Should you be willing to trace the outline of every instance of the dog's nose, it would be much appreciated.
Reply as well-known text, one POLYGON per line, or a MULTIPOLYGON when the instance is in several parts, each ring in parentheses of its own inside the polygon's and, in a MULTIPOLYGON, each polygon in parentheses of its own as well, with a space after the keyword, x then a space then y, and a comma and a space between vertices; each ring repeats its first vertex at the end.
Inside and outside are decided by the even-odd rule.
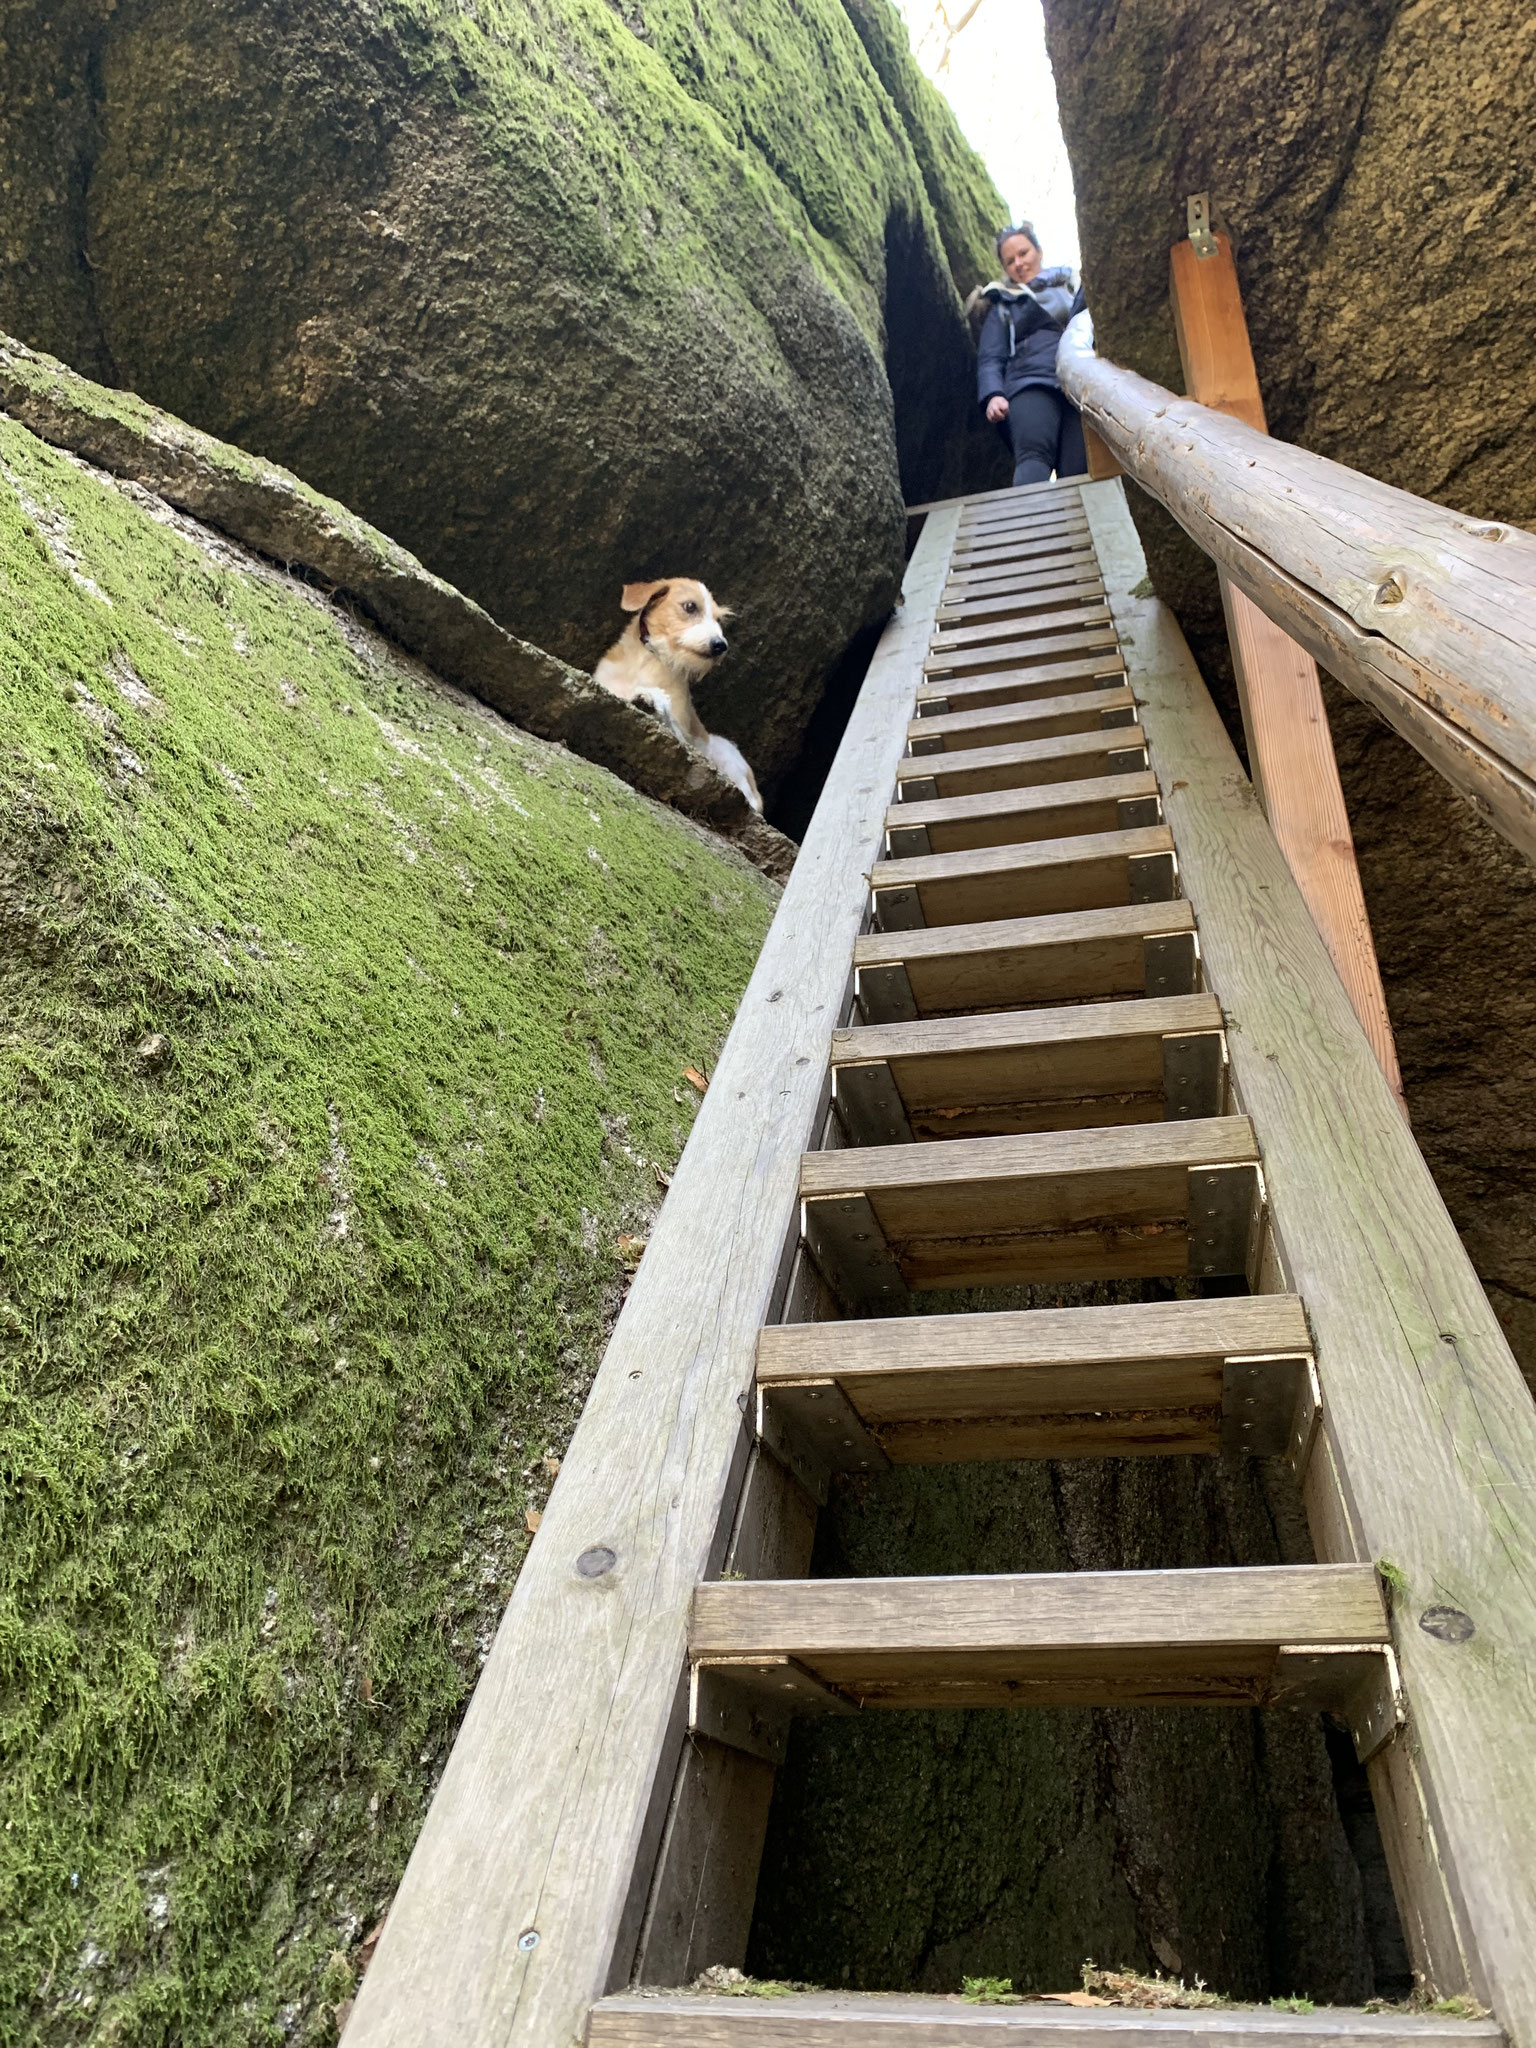
POLYGON ((722 657, 728 649, 728 643, 723 636, 716 635, 708 644, 707 653, 712 658, 722 657))

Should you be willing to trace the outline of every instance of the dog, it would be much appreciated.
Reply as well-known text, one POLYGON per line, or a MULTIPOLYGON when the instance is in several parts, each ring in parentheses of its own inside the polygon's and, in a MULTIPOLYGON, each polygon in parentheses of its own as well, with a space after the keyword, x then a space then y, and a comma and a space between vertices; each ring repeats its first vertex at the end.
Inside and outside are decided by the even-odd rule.
POLYGON ((752 808, 761 815, 764 807, 752 769, 733 742, 707 731, 692 703, 691 683, 709 673, 729 649, 722 625, 734 614, 716 604, 707 586, 694 579, 668 578, 624 585, 620 599, 621 608, 632 616, 622 635, 608 650, 594 670, 594 680, 617 696, 653 712, 685 744, 699 752, 745 795, 752 808))

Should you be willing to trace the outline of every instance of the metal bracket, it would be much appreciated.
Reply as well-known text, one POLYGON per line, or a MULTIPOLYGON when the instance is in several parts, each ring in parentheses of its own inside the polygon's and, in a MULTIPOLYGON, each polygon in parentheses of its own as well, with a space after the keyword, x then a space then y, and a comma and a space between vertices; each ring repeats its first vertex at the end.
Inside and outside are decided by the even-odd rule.
POLYGON ((909 757, 918 757, 944 753, 945 743, 943 736, 935 734, 929 735, 920 734, 909 737, 907 752, 909 757))
POLYGON ((1199 957, 1196 936, 1192 931, 1146 938, 1144 942, 1144 984, 1147 997, 1161 997, 1196 993, 1199 988, 1199 957))
POLYGON ((1118 829, 1126 830, 1157 826, 1162 821, 1161 804, 1157 796, 1142 798, 1117 800, 1117 819, 1118 829))
POLYGON ((1257 1165, 1240 1165, 1190 1169, 1188 1179, 1188 1270, 1191 1278, 1231 1277, 1250 1273, 1250 1255, 1263 1205, 1262 1185, 1257 1165))
POLYGON ((1297 1645, 1282 1646, 1277 1656, 1274 1680, 1266 1705, 1319 1709, 1347 1722, 1360 1761, 1365 1762, 1394 1737, 1407 1718, 1395 1652, 1389 1644, 1297 1645))
POLYGON ((905 1300, 907 1293, 905 1282, 866 1195, 822 1196, 802 1203, 802 1231, 806 1243, 822 1275, 845 1305, 856 1310, 880 1301, 905 1300))
POLYGON ((1224 1093, 1224 1046, 1221 1032, 1204 1033, 1166 1036, 1162 1039, 1164 1110, 1165 1120, 1185 1120, 1220 1116, 1224 1093))
POLYGON ((910 885, 876 890, 874 898, 875 917, 878 928, 883 932, 906 931, 926 928, 917 887, 910 885))
POLYGON ((1203 259, 1218 254, 1218 244, 1211 227, 1209 194, 1201 193, 1187 199, 1187 218, 1188 236, 1198 258, 1203 259))
POLYGON ((1141 905, 1174 900, 1176 893, 1176 874, 1175 855, 1170 851, 1131 856, 1129 860, 1129 897, 1132 904, 1141 905))
POLYGON ((1134 706, 1128 706, 1119 709, 1099 712, 1100 729, 1113 729, 1134 727, 1138 722, 1138 712, 1134 706))
POLYGON ((1221 1450, 1259 1457, 1284 1455, 1291 1441, 1293 1421, 1304 1396, 1309 1359, 1294 1354, 1232 1358, 1224 1360, 1221 1427, 1221 1450))
POLYGON ((825 1473, 840 1471, 861 1473, 890 1470, 889 1460, 837 1380, 799 1382, 758 1387, 758 1434, 777 1453, 781 1442, 792 1451, 791 1470, 801 1461, 825 1473))
POLYGON ((858 968, 855 973, 855 995, 865 1023, 871 1025, 916 1021, 919 1014, 907 970, 902 962, 858 968))
POLYGON ((1107 771, 1112 774, 1141 772, 1148 767, 1147 751, 1143 745, 1132 748, 1107 750, 1107 771))
POLYGON ((923 825, 909 826, 894 826, 888 829, 886 836, 886 848, 888 857, 894 859, 925 857, 933 852, 927 827, 923 825))
POLYGON ((896 787, 897 803, 913 803, 937 800, 938 794, 937 778, 930 776, 899 778, 896 787))
POLYGON ((887 1061, 874 1061, 834 1066, 832 1074, 832 1100, 851 1146, 862 1147, 914 1142, 904 1103, 887 1061))
POLYGON ((924 697, 920 695, 917 699, 915 709, 917 718, 947 715, 951 709, 949 700, 943 696, 924 697))
POLYGON ((689 1732, 716 1740, 777 1765, 782 1759, 792 1713, 849 1714, 858 1711, 854 1705, 830 1689, 792 1657, 768 1655, 755 1657, 700 1660, 690 1671, 689 1704, 689 1732))

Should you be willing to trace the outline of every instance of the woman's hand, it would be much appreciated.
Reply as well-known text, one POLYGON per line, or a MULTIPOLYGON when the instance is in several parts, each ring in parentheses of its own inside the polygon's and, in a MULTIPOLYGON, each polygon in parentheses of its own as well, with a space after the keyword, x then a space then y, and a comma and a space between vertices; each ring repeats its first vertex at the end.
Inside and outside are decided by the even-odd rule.
POLYGON ((985 415, 988 422, 998 424, 1007 419, 1009 412, 1008 400, 999 394, 993 396, 987 403, 985 415))

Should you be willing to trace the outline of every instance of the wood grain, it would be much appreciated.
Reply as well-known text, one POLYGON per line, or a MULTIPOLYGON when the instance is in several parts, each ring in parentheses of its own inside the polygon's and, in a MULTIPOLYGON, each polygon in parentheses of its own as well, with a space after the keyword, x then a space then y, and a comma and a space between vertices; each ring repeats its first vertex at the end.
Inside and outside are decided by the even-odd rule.
POLYGON ((1115 772, 1109 757, 1145 751, 1145 736, 1139 726, 1129 725, 1062 734, 1047 738, 939 753, 909 756, 899 761, 895 781, 898 791, 903 783, 933 779, 944 797, 1095 777, 1115 772))
POLYGON ((1098 679, 1117 680, 1124 672, 1124 659, 1116 648, 1071 660, 995 675, 973 676, 941 683, 925 680, 919 687, 916 700, 919 715, 924 715, 924 707, 941 701, 959 708, 978 708, 990 704, 1024 701, 1060 693, 1061 683, 1098 679))
MULTIPOLYGON (((1386 1076, 1401 1099, 1401 1076, 1316 665, 1307 653, 1219 571, 1252 777, 1262 805, 1386 1076)), ((1268 432, 1229 241, 1218 234, 1216 252, 1201 258, 1187 239, 1171 250, 1172 301, 1187 393, 1201 403, 1268 432)))
POLYGON ((1253 602, 1344 685, 1374 707, 1526 855, 1536 860, 1536 537, 1513 527, 1471 520, 1257 431, 1097 358, 1083 329, 1072 323, 1057 358, 1061 383, 1138 482, 1156 497, 1253 602))
POLYGON ((1174 841, 1165 827, 1157 826, 906 859, 876 861, 869 874, 877 899, 883 891, 916 888, 927 925, 959 924, 1017 916, 1091 910, 1130 903, 1132 862, 1171 856, 1174 841))
POLYGON ((1494 2021, 1459 2021, 1436 2016, 1324 2008, 1302 2015, 1255 2007, 1189 2012, 1082 2008, 1033 2003, 1010 2006, 969 2005, 958 1997, 815 1992, 768 1998, 618 1995, 593 2009, 589 2048, 1500 2048, 1504 2036, 1494 2021))
POLYGON ((1022 636, 982 650, 931 656, 924 664, 925 674, 936 676, 1021 668, 1056 659, 1068 658, 1117 645, 1112 628, 1106 625, 1075 628, 1033 638, 1022 636))
POLYGON ((1015 604, 1006 611, 1001 622, 968 624, 937 632, 930 643, 935 653, 1088 626, 1106 623, 1109 615, 1101 604, 1075 604, 1057 611, 1036 610, 1026 605, 1015 604))
POLYGON ((1316 1340, 1326 1428, 1357 1556, 1391 1559, 1405 1579, 1396 1632, 1427 1832, 1439 1850, 1476 1994, 1497 2010, 1514 2039, 1536 2039, 1536 1868, 1529 1831, 1536 1739, 1536 1412, 1501 1331, 1175 625, 1164 606, 1140 595, 1146 566, 1119 484, 1087 486, 1083 494, 1179 845, 1183 885, 1195 904, 1208 974, 1223 998, 1236 1089, 1263 1136, 1266 1183, 1294 1288, 1305 1300, 1316 1340), (1429 1607, 1451 1607, 1471 1618, 1474 1634, 1451 1643, 1418 1625, 1429 1607))
POLYGON ((928 834, 930 853, 952 852, 987 846, 1124 829, 1122 804, 1156 804, 1158 792, 1155 776, 1146 770, 1129 773, 892 805, 886 816, 887 833, 920 829, 928 834))
POLYGON ((840 1016, 904 726, 947 566, 956 515, 930 516, 906 573, 905 599, 880 641, 813 822, 627 1299, 347 2027, 349 2048, 443 2048, 469 2041, 563 2048, 581 2037, 592 2001, 629 1973, 684 1733, 686 1618, 693 1585, 720 1568, 748 1444, 741 1403, 751 1396, 756 1332, 772 1316, 794 1237, 799 1161, 822 1107, 827 1035, 840 1016))
POLYGON ((951 752, 1067 733, 1094 731, 1135 724, 1135 698, 1128 688, 1088 687, 1071 694, 1032 699, 1005 706, 977 706, 916 718, 908 726, 908 742, 926 752, 942 741, 942 751, 951 752))
POLYGON ((874 969, 899 962, 906 970, 921 1015, 944 1015, 1030 1003, 1144 994, 1147 940, 1193 934, 1195 920, 1189 903, 1176 899, 1165 902, 1111 907, 1091 912, 1002 919, 913 931, 863 934, 855 946, 855 967, 874 969))

